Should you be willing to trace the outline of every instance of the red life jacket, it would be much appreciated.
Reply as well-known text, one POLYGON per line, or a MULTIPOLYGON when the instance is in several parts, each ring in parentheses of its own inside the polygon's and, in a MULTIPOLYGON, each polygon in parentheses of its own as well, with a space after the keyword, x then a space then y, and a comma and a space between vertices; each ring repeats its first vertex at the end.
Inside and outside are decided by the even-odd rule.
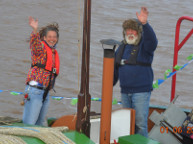
MULTIPOLYGON (((53 63, 52 56, 52 50, 43 40, 42 42, 44 45, 46 49, 47 53, 47 59, 45 69, 49 71, 52 71, 52 61, 53 63)), ((55 62, 56 74, 58 75, 59 74, 60 64, 59 57, 58 53, 56 49, 54 49, 55 57, 55 62)))
POLYGON ((36 63, 35 65, 32 65, 32 67, 36 66, 42 68, 51 72, 51 71, 57 75, 59 74, 60 64, 59 57, 58 53, 56 49, 54 49, 55 57, 55 67, 51 67, 53 66, 52 61, 53 63, 52 56, 52 48, 49 47, 46 43, 47 42, 42 41, 42 44, 45 46, 47 54, 46 62, 46 66, 45 64, 36 63))

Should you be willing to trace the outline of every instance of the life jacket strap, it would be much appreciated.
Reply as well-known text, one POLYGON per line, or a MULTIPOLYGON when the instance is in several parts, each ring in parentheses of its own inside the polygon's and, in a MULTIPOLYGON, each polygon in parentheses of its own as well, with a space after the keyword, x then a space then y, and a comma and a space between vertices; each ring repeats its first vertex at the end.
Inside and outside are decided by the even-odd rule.
POLYGON ((122 59, 122 58, 124 51, 126 45, 125 45, 123 42, 120 46, 115 58, 115 66, 118 67, 126 64, 130 65, 134 65, 147 66, 151 66, 151 63, 147 63, 139 62, 137 61, 138 53, 140 48, 139 45, 133 47, 132 52, 131 50, 131 54, 129 58, 130 59, 122 59))
POLYGON ((147 66, 151 66, 151 64, 149 63, 145 63, 141 62, 131 63, 127 60, 126 59, 122 59, 120 63, 121 66, 126 64, 130 65, 134 65, 147 66))
MULTIPOLYGON (((38 63, 35 64, 30 66, 32 67, 37 66, 38 68, 42 68, 48 71, 49 70, 45 69, 46 65, 38 63)), ((52 68, 52 73, 55 74, 56 74, 57 70, 56 68, 52 68)))
POLYGON ((37 67, 45 69, 46 65, 44 64, 37 63, 33 65, 30 66, 32 67, 37 66, 37 67))

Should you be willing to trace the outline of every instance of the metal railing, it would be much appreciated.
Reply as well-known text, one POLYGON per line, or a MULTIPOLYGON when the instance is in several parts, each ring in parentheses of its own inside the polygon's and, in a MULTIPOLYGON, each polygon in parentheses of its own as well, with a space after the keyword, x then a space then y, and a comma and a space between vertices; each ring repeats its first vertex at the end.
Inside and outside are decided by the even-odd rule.
MULTIPOLYGON (((184 20, 192 21, 193 23, 193 17, 185 16, 183 16, 179 18, 176 25, 175 43, 174 48, 173 66, 173 72, 177 71, 174 68, 175 65, 177 65, 178 57, 178 53, 179 51, 182 47, 187 41, 193 33, 193 28, 192 28, 182 41, 179 44, 179 40, 180 30, 181 22, 184 20)), ((172 78, 171 94, 170 102, 174 99, 175 95, 176 83, 176 73, 172 78)))

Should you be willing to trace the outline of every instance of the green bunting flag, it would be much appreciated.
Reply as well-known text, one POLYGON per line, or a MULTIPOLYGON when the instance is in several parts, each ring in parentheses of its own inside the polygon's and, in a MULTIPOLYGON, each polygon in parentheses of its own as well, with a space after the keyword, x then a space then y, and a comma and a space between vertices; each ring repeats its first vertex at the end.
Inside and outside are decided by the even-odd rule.
POLYGON ((72 99, 71 101, 71 105, 76 105, 78 103, 78 99, 72 99))
POLYGON ((54 100, 58 100, 58 101, 64 98, 62 97, 55 97, 57 96, 51 98, 54 100))
POLYGON ((112 103, 113 105, 118 104, 116 97, 115 100, 114 98, 112 103))
POLYGON ((15 95, 19 95, 21 93, 14 92, 10 92, 10 94, 15 95))
POLYGON ((176 65, 175 67, 174 65, 174 69, 178 71, 179 70, 184 66, 180 66, 176 65))
POLYGON ((158 81, 157 79, 153 84, 153 88, 159 88, 158 81))
POLYGON ((164 75, 164 79, 167 79, 167 77, 172 71, 169 69, 165 71, 164 75))
POLYGON ((91 98, 92 101, 100 101, 100 98, 91 98))
POLYGON ((193 58, 193 54, 189 55, 186 59, 188 60, 192 60, 193 58))

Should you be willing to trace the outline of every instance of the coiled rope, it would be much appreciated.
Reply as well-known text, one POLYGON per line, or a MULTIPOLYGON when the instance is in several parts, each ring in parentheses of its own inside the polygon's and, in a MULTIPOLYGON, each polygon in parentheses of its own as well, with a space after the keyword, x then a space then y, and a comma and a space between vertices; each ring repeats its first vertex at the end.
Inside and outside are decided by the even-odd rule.
POLYGON ((25 127, 7 126, 1 126, 0 129, 0 144, 25 144, 25 140, 24 142, 21 138, 15 136, 22 136, 33 137, 39 139, 45 143, 48 144, 76 144, 62 133, 62 132, 66 132, 68 129, 68 127, 56 127, 52 128, 38 127, 25 127))

